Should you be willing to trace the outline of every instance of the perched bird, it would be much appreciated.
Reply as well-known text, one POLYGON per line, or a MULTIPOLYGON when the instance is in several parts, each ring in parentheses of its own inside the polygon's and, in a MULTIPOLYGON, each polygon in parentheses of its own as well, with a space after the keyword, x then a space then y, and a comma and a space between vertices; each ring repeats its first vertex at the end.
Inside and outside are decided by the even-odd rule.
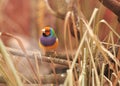
POLYGON ((42 34, 39 40, 39 44, 40 48, 41 48, 45 51, 55 50, 58 46, 58 39, 53 28, 49 26, 46 26, 46 27, 42 29, 42 34))

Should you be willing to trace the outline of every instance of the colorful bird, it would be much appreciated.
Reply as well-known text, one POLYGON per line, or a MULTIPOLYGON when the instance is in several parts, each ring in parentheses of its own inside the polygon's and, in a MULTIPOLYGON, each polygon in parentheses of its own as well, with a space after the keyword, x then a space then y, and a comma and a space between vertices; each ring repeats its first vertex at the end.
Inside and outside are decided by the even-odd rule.
POLYGON ((55 50, 58 46, 58 39, 53 28, 49 26, 48 26, 43 29, 42 30, 42 34, 39 40, 39 44, 40 48, 41 48, 45 51, 55 50))

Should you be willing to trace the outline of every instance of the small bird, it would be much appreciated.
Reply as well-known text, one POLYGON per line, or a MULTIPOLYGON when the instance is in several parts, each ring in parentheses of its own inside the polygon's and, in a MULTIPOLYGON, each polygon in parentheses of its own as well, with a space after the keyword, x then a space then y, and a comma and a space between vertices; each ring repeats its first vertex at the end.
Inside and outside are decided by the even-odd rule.
POLYGON ((45 51, 55 50, 58 46, 58 39, 53 28, 49 26, 47 26, 42 29, 42 34, 39 40, 39 44, 40 48, 41 48, 45 51))

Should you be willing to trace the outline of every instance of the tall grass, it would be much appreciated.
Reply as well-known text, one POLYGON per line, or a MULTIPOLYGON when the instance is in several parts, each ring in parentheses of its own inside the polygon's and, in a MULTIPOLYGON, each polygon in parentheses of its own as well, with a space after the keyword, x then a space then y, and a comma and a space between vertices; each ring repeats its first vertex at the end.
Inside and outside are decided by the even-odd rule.
MULTIPOLYGON (((72 85, 79 86, 104 86, 105 79, 108 84, 112 85, 115 82, 113 82, 106 77, 105 78, 104 72, 104 68, 106 61, 111 67, 112 65, 113 64, 109 61, 109 57, 110 58, 114 61, 117 66, 120 66, 120 65, 117 59, 116 60, 115 49, 115 45, 113 35, 114 33, 119 39, 119 34, 104 20, 103 19, 97 22, 93 21, 97 19, 94 18, 98 18, 97 15, 98 17, 97 13, 99 12, 99 9, 95 8, 91 17, 89 21, 89 23, 86 18, 80 15, 78 15, 80 18, 80 26, 76 27, 82 29, 80 34, 82 34, 81 36, 81 40, 79 41, 79 45, 73 60, 72 64, 70 65, 70 69, 68 69, 67 75, 66 79, 64 83, 64 86, 74 86, 72 85), (101 23, 103 23, 112 31, 108 32, 111 34, 109 36, 111 41, 108 42, 108 44, 112 44, 113 47, 112 50, 114 52, 113 54, 107 49, 103 46, 101 41, 98 39, 98 35, 99 27, 101 23), (81 55, 80 57, 81 57, 80 59, 83 64, 84 65, 80 65, 81 71, 78 77, 79 77, 79 80, 77 81, 75 81, 79 83, 80 84, 76 84, 74 81, 74 71, 75 63, 76 63, 78 58, 79 58, 79 55, 81 55), (102 64, 96 63, 96 59, 102 59, 102 64), (101 75, 98 74, 98 70, 99 68, 100 72, 101 75), (100 69, 99 67, 98 69, 98 65, 101 65, 100 69), (98 55, 101 54, 102 56, 102 58, 98 55), (97 54, 97 51, 99 51, 99 54, 97 54), (90 68, 90 62, 92 66, 90 68), (82 50, 85 49, 85 51, 82 50), (84 59, 87 58, 86 60, 84 59), (92 71, 92 76, 91 74, 92 71), (96 23, 93 23, 94 22, 96 23), (96 29, 98 30, 95 30, 96 29), (86 52, 88 53, 85 53, 86 52)), ((66 15, 64 31, 65 32, 64 35, 65 40, 63 41, 66 41, 67 37, 66 30, 68 29, 69 31, 69 17, 71 17, 70 14, 72 14, 72 10, 70 13, 69 11, 67 15, 66 15)), ((67 42, 65 42, 66 51, 68 51, 66 45, 71 42, 70 40, 68 43, 68 39, 67 42)), ((68 64, 69 62, 69 57, 68 59, 68 64)), ((97 61, 101 63, 100 60, 97 61)), ((80 10, 78 11, 82 13, 80 10)), ((114 68, 113 70, 115 71, 114 68)), ((74 27, 73 29, 75 29, 74 27)))
MULTIPOLYGON (((116 35, 120 40, 120 36, 110 24, 106 21, 100 17, 101 10, 101 6, 99 9, 97 8, 94 9, 92 14, 90 18, 89 19, 85 17, 82 10, 81 12, 81 7, 79 3, 78 2, 76 10, 79 13, 75 14, 73 10, 72 12, 71 10, 66 13, 66 15, 64 23, 64 40, 65 50, 67 61, 69 66, 66 72, 67 75, 63 84, 65 86, 104 86, 107 82, 107 85, 114 86, 117 84, 115 83, 120 83, 120 75, 117 67, 119 67, 120 65, 116 55, 116 47, 120 47, 119 45, 115 44, 114 39, 114 35, 116 35), (106 41, 107 39, 107 42, 102 42, 99 38, 100 25, 104 25, 103 24, 111 30, 105 38, 106 41), (114 72, 115 80, 113 80, 105 76, 104 73, 106 64, 108 64, 113 71, 114 72), (74 36, 75 40, 73 43, 72 37, 70 33, 71 28, 75 29, 74 30, 75 38, 74 36), (75 55, 72 54, 72 64, 68 52, 72 52, 75 51, 75 55), (78 40, 76 29, 78 29, 80 33, 80 40, 78 40), (79 20, 78 25, 76 25, 75 16, 77 16, 78 20, 79 20), (113 59, 116 68, 112 67, 114 66, 112 62, 108 59, 113 59), (113 53, 112 53, 107 49, 112 46, 112 49, 113 53), (73 47, 74 43, 77 47, 75 50, 73 47), (71 21, 72 22, 74 27, 70 27, 71 21), (76 64, 80 64, 78 65, 76 67, 76 64)), ((12 61, 12 57, 6 50, 4 45, 0 39, 0 51, 1 55, 0 62, 0 72, 5 81, 4 83, 5 83, 9 86, 23 86, 25 81, 26 82, 30 84, 28 85, 37 86, 31 84, 33 83, 29 80, 23 75, 16 70, 15 66, 12 61)), ((17 40, 28 61, 30 68, 32 71, 32 75, 35 77, 31 77, 32 81, 38 85, 41 86, 42 84, 42 80, 39 67, 39 62, 37 56, 33 56, 35 59, 35 67, 33 67, 33 66, 27 55, 27 51, 25 50, 24 45, 20 40, 17 40)), ((53 72, 55 80, 56 85, 58 85, 58 81, 56 80, 60 77, 57 77, 54 62, 50 60, 51 64, 51 68, 53 72)), ((45 10, 43 8, 42 11, 39 16, 43 18, 37 21, 41 22, 39 27, 45 26, 44 25, 44 15, 45 10)), ((58 15, 51 9, 50 9, 54 15, 58 15)), ((43 2, 38 3, 44 7, 43 2)), ((87 0, 83 2, 88 4, 87 0)), ((84 13, 87 13, 86 9, 85 11, 84 9, 84 13)), ((16 38, 12 36, 12 37, 16 39, 16 38)), ((87 8, 88 7, 84 8, 87 9, 87 8)), ((113 78, 112 75, 111 78, 113 78)), ((0 35, 2 34, 1 32, 0 35)))

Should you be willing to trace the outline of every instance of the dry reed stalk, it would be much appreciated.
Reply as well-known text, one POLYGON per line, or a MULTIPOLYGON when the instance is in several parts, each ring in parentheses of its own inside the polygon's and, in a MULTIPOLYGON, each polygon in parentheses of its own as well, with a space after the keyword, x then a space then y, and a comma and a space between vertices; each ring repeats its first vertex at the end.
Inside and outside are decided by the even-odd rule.
POLYGON ((23 52, 27 60, 32 71, 36 78, 38 79, 38 77, 34 69, 34 67, 33 67, 31 62, 28 56, 28 54, 21 40, 16 36, 9 33, 4 32, 0 34, 0 36, 6 36, 14 38, 18 43, 18 44, 23 52))
POLYGON ((42 86, 42 84, 40 74, 39 61, 36 55, 35 57, 35 61, 37 73, 39 85, 40 83, 41 85, 42 86))
POLYGON ((58 80, 57 82, 58 79, 55 68, 55 65, 53 61, 51 60, 50 59, 51 63, 52 64, 50 64, 53 71, 54 77, 55 77, 56 85, 57 86, 58 86, 58 80))
MULTIPOLYGON (((7 65, 10 69, 11 73, 12 72, 14 79, 15 77, 16 85, 19 86, 23 86, 22 82, 20 78, 17 73, 17 71, 14 66, 11 59, 10 58, 10 57, 6 50, 4 45, 0 39, 0 51, 3 56, 4 59, 7 65)), ((12 85, 10 85, 9 84, 9 83, 7 84, 10 86, 12 85)))
POLYGON ((65 19, 64 28, 64 41, 66 54, 68 62, 69 67, 70 69, 71 64, 70 63, 70 59, 68 53, 67 45, 66 38, 67 40, 66 34, 68 25, 69 21, 68 23, 70 16, 71 12, 67 12, 65 19))

